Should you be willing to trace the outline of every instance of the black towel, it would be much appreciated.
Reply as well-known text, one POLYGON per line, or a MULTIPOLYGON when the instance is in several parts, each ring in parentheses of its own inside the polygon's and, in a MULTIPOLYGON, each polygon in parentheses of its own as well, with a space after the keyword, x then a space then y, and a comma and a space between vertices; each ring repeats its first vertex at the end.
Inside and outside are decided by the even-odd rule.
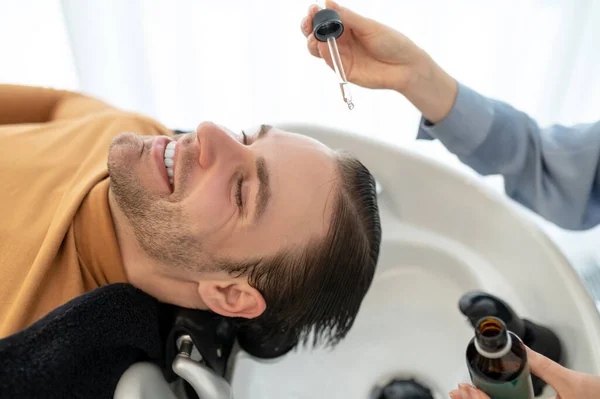
POLYGON ((164 332, 161 328, 161 305, 157 300, 130 285, 120 283, 103 286, 76 298, 56 309, 26 329, 0 340, 0 398, 112 398, 119 379, 129 366, 138 361, 153 361, 163 368, 164 344, 164 332))

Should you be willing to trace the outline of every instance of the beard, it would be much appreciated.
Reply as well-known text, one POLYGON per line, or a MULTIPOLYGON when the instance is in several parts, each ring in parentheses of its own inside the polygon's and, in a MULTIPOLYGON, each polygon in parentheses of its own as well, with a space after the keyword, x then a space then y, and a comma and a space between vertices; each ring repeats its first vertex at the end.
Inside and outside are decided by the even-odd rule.
POLYGON ((181 204, 155 194, 148 190, 136 174, 137 170, 140 166, 135 157, 140 151, 140 146, 145 144, 137 134, 127 133, 121 135, 114 139, 110 146, 107 164, 110 178, 110 186, 116 203, 126 217, 140 247, 149 257, 159 262, 166 268, 176 267, 181 270, 199 271, 204 269, 199 262, 202 252, 200 242, 192 233, 189 220, 181 204))

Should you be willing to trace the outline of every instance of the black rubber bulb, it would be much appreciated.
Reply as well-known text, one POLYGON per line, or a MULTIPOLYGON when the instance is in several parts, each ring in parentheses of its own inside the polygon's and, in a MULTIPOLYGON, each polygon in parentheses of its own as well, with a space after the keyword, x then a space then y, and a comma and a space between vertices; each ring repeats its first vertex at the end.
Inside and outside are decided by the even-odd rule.
POLYGON ((316 13, 313 18, 313 32, 316 39, 322 42, 326 42, 328 38, 332 38, 336 39, 341 36, 344 30, 344 26, 338 13, 334 10, 325 8, 316 13))

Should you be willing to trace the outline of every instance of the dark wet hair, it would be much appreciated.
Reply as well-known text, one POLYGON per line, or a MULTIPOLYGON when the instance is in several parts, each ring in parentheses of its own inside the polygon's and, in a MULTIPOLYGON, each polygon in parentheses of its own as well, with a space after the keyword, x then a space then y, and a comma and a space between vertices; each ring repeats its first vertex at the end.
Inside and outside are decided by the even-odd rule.
POLYGON ((337 155, 338 182, 330 225, 325 238, 314 239, 302 248, 285 250, 271 258, 232 264, 222 264, 224 269, 235 275, 247 275, 250 284, 262 294, 267 304, 267 309, 260 317, 246 322, 260 325, 264 340, 284 335, 305 344, 335 346, 345 337, 351 328, 374 276, 380 248, 381 230, 375 180, 369 171, 359 160, 347 153, 339 151, 337 155))

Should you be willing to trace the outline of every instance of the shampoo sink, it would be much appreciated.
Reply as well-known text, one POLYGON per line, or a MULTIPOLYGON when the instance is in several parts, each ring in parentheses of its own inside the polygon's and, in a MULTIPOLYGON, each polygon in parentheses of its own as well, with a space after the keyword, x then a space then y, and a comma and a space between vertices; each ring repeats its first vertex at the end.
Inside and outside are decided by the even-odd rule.
MULTIPOLYGON (((459 308, 459 300, 470 291, 483 291, 501 298, 521 317, 551 329, 561 339, 565 366, 584 372, 600 374, 600 316, 591 298, 564 256, 518 205, 488 188, 475 176, 455 171, 411 151, 389 147, 362 137, 318 126, 281 124, 277 127, 311 136, 335 148, 344 148, 356 154, 373 172, 381 188, 379 200, 382 217, 383 239, 378 270, 353 328, 345 340, 333 350, 297 348, 281 357, 265 361, 239 350, 230 360, 228 377, 232 384, 234 397, 248 399, 305 399, 325 398, 356 399, 379 398, 384 387, 388 386, 388 392, 394 392, 389 383, 414 380, 435 398, 446 398, 448 391, 469 380, 465 362, 465 349, 473 333, 473 327, 459 308)), ((549 397, 553 392, 547 386, 540 397, 549 397)))

